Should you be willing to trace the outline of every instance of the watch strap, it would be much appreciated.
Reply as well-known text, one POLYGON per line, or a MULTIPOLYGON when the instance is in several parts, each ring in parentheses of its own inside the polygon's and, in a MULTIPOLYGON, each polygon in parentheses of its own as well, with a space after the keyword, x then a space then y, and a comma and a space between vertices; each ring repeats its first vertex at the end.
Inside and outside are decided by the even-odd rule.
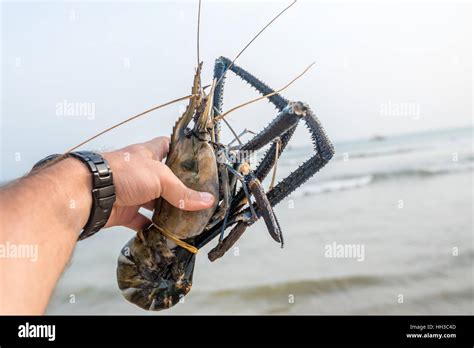
POLYGON ((91 236, 97 232, 106 225, 111 213, 113 205, 116 199, 115 190, 112 171, 107 161, 100 155, 96 153, 88 151, 78 151, 72 152, 69 155, 80 160, 87 165, 92 175, 92 206, 89 218, 80 235, 79 236, 78 240, 82 240, 91 236))

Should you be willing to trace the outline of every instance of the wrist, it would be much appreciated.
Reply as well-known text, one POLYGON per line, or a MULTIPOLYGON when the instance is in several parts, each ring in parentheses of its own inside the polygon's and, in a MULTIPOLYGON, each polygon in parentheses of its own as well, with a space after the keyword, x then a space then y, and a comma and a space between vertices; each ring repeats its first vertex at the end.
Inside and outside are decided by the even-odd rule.
POLYGON ((44 181, 47 187, 58 196, 54 199, 50 199, 57 205, 54 210, 64 225, 64 228, 71 229, 77 234, 85 225, 91 212, 92 202, 91 190, 92 186, 91 174, 85 164, 74 158, 70 157, 62 160, 56 164, 43 169, 33 176, 40 180, 44 181))
MULTIPOLYGON (((83 188, 87 187, 91 194, 91 204, 87 204, 91 207, 89 215, 80 235, 77 240, 82 240, 89 237, 97 232, 105 226, 111 214, 114 203, 116 199, 115 188, 113 181, 113 174, 107 160, 102 156, 96 153, 89 151, 77 151, 68 153, 66 156, 77 160, 87 168, 90 177, 89 180, 90 185, 84 186, 84 174, 67 165, 75 162, 66 161, 65 171, 71 171, 77 175, 73 178, 73 193, 84 192, 83 188)), ((49 163, 50 167, 60 161, 65 159, 64 155, 55 154, 45 157, 33 166, 33 171, 43 167, 49 163)), ((69 208, 75 210, 77 206, 75 197, 69 200, 69 208)), ((80 203, 80 208, 85 208, 87 205, 81 198, 80 203)), ((73 219, 73 221, 81 221, 84 215, 80 214, 77 219, 73 219)), ((61 173, 56 173, 55 178, 60 177, 64 178, 67 175, 57 175, 61 173)), ((67 193, 72 191, 67 188, 72 188, 64 183, 67 193)), ((77 214, 84 210, 79 208, 79 212, 73 211, 77 214)), ((55 165, 55 169, 61 168, 55 165)), ((71 179, 71 176, 66 177, 71 179)))

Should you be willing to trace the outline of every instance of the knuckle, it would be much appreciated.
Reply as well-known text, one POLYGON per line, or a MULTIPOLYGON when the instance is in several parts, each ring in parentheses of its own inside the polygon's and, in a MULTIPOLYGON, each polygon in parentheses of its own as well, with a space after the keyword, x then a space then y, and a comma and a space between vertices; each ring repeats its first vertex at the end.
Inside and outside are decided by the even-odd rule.
POLYGON ((156 142, 155 146, 157 151, 157 154, 156 154, 161 161, 162 156, 163 157, 168 153, 169 149, 169 145, 170 141, 168 137, 158 137, 157 139, 156 137, 156 142))
POLYGON ((190 196, 191 190, 183 185, 184 187, 184 191, 182 197, 179 201, 179 206, 181 209, 185 209, 189 204, 190 200, 190 196))
POLYGON ((158 141, 166 144, 169 144, 170 142, 171 141, 169 136, 161 136, 157 138, 158 141))

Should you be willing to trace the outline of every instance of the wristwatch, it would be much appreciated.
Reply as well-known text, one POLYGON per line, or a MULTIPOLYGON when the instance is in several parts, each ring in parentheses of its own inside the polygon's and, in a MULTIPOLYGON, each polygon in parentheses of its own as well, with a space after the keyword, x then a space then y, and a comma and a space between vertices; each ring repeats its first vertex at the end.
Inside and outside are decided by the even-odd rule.
MULTIPOLYGON (((92 206, 90 215, 86 224, 79 235, 78 240, 82 240, 91 236, 105 226, 110 216, 113 205, 116 199, 115 190, 113 179, 112 171, 107 161, 100 155, 96 153, 88 151, 69 152, 66 157, 73 157, 86 164, 92 175, 92 206)), ((32 170, 38 169, 45 165, 49 162, 61 156, 60 154, 55 154, 46 157, 34 165, 32 170)))

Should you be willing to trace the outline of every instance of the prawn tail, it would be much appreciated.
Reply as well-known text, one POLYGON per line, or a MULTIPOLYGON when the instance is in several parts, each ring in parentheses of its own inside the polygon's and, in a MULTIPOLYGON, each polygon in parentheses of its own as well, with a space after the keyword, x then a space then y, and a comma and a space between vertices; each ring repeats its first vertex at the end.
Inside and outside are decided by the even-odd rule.
POLYGON ((178 247, 172 249, 168 247, 166 239, 153 225, 139 232, 123 247, 118 257, 117 270, 117 281, 123 296, 130 302, 146 310, 152 310, 156 311, 170 308, 180 301, 191 289, 196 255, 178 247))

